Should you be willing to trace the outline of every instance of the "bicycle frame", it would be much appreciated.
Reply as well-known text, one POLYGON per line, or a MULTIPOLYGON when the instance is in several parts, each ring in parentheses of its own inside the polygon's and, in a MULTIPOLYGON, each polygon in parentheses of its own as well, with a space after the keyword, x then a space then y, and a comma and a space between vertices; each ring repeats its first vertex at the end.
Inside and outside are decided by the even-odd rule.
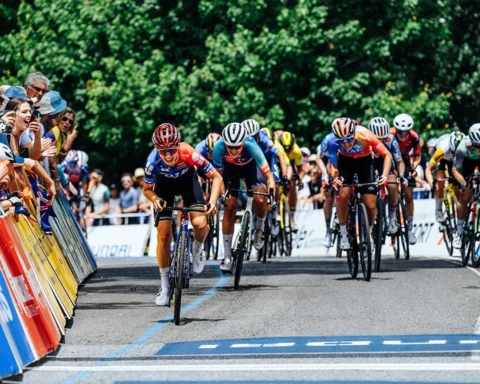
MULTIPOLYGON (((181 223, 180 230, 178 231, 175 243, 175 250, 171 258, 171 266, 169 274, 169 278, 174 278, 178 277, 177 274, 177 261, 178 263, 177 257, 179 242, 182 233, 184 232, 188 235, 186 236, 187 240, 187 245, 188 255, 192 254, 191 253, 191 242, 189 230, 188 226, 189 222, 189 216, 188 212, 182 211, 181 216, 181 223)), ((191 270, 190 262, 189 257, 186 264, 187 275, 186 273, 186 280, 188 281, 192 277, 191 270)))

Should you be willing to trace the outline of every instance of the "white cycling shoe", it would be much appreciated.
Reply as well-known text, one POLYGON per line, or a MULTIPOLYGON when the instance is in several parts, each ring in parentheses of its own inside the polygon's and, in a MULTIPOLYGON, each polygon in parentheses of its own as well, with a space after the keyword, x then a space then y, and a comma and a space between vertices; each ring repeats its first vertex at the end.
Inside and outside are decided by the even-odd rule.
POLYGON ((167 306, 170 294, 170 288, 161 288, 158 293, 156 298, 155 302, 157 306, 167 306))
POLYGON ((410 245, 415 245, 417 243, 417 239, 413 231, 413 228, 412 228, 408 230, 408 234, 409 242, 410 245))
POLYGON ((260 230, 256 231, 253 247, 258 251, 260 251, 263 247, 264 246, 263 231, 260 230))
POLYGON ((332 234, 331 229, 329 232, 328 230, 325 239, 324 246, 327 248, 331 248, 332 246, 332 234))
POLYGON ((205 263, 205 259, 203 251, 202 251, 195 254, 193 254, 193 271, 195 274, 199 274, 203 271, 205 263))
POLYGON ((453 237, 453 241, 452 242, 453 248, 457 249, 461 249, 462 245, 462 236, 457 233, 454 233, 453 237))
POLYGON ((340 249, 343 250, 350 250, 351 248, 350 240, 349 240, 348 236, 344 235, 340 235, 339 242, 340 240, 340 249))
POLYGON ((387 231, 389 235, 393 236, 394 235, 398 232, 399 228, 399 225, 396 219, 397 218, 391 218, 389 222, 387 231))
POLYGON ((438 223, 444 223, 445 221, 444 215, 442 211, 440 210, 436 210, 435 214, 435 218, 438 223))

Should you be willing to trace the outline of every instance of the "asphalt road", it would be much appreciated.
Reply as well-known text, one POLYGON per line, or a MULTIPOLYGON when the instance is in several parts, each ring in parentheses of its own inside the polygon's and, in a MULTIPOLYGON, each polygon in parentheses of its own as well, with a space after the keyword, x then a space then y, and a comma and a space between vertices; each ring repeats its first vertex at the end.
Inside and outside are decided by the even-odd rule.
POLYGON ((100 259, 97 273, 81 288, 74 320, 58 353, 44 359, 15 380, 25 383, 41 383, 212 382, 350 382, 480 382, 480 323, 480 272, 444 259, 414 257, 409 261, 388 259, 382 264, 384 272, 375 274, 370 282, 349 278, 345 258, 276 258, 264 265, 253 261, 245 264, 240 291, 233 291, 233 279, 222 275, 215 264, 209 264, 184 293, 182 324, 176 327, 172 321, 172 308, 159 308, 153 304, 159 287, 159 271, 153 259, 100 259))

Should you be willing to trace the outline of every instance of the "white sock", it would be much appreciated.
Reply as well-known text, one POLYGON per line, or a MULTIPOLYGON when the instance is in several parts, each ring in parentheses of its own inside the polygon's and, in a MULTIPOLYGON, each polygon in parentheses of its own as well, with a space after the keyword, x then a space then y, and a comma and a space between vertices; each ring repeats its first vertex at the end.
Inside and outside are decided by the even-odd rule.
POLYGON ((457 219, 457 234, 459 235, 463 235, 464 230, 464 226, 465 220, 457 219))
POLYGON ((201 243, 196 240, 195 239, 192 245, 192 252, 193 254, 197 254, 201 252, 203 249, 203 243, 201 243))
POLYGON ((341 235, 346 236, 348 235, 347 228, 346 224, 340 224, 340 227, 341 235))
POLYGON ((232 244, 233 234, 227 235, 224 234, 223 236, 224 246, 224 251, 225 259, 230 259, 231 257, 231 248, 232 244))
POLYGON ((256 230, 259 230, 263 231, 264 229, 264 225, 266 220, 266 216, 265 218, 261 218, 257 216, 256 221, 256 230))
POLYGON ((440 197, 435 197, 435 201, 436 209, 437 211, 441 211, 442 209, 442 198, 440 197))
POLYGON ((412 229, 413 227, 413 216, 409 216, 407 217, 408 229, 412 229))
POLYGON ((170 272, 170 267, 166 267, 168 268, 159 268, 160 272, 161 280, 161 287, 169 289, 170 288, 170 284, 168 276, 169 270, 170 272))

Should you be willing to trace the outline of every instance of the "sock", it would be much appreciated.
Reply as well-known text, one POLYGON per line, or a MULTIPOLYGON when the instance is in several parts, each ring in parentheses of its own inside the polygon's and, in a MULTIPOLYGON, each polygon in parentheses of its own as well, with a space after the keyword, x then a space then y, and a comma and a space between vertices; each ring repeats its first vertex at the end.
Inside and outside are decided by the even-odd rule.
POLYGON ((393 205, 389 204, 389 217, 390 219, 394 217, 395 217, 396 212, 397 204, 393 205))
POLYGON ((331 218, 325 218, 326 225, 327 231, 327 232, 330 231, 331 225, 331 218))
POLYGON ((170 267, 166 267, 168 268, 159 268, 160 272, 161 280, 161 287, 164 288, 170 288, 170 283, 168 278, 168 274, 170 270, 170 267))
POLYGON ((464 226, 465 220, 457 219, 457 234, 459 235, 463 235, 464 230, 464 226))
POLYGON ((413 227, 413 216, 409 216, 407 217, 408 229, 412 229, 413 227))
POLYGON ((224 234, 223 236, 224 246, 224 253, 225 259, 230 259, 231 257, 231 248, 232 244, 233 234, 227 235, 224 234))
POLYGON ((435 197, 435 201, 436 209, 437 211, 441 211, 442 209, 442 198, 438 197, 435 197))
POLYGON ((345 236, 349 236, 348 235, 346 224, 340 224, 340 227, 341 235, 345 236))
POLYGON ((257 216, 256 219, 256 230, 260 230, 263 231, 264 229, 264 225, 267 217, 261 218, 257 216))
POLYGON ((195 239, 192 245, 192 252, 193 254, 197 254, 201 252, 203 247, 203 243, 200 243, 196 240, 195 239))

